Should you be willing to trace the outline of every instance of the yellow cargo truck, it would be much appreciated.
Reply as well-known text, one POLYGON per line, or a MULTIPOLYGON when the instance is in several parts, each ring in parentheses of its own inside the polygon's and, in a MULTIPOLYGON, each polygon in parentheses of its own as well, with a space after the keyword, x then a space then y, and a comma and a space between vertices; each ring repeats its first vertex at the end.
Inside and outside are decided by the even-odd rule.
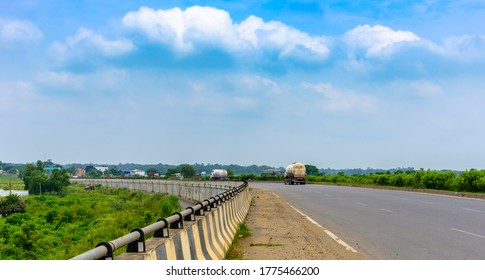
POLYGON ((289 165, 288 165, 285 171, 284 180, 285 185, 287 184, 291 185, 298 184, 305 184, 306 182, 306 169, 304 164, 300 163, 294 163, 289 165))

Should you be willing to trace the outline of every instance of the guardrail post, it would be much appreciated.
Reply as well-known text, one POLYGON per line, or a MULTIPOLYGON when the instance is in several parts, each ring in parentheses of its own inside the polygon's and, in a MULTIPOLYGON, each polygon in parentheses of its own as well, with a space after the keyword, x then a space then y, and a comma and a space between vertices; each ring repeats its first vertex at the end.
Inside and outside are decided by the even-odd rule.
POLYGON ((134 253, 138 253, 145 252, 146 250, 145 239, 145 235, 142 229, 137 228, 135 229, 134 229, 130 232, 139 232, 140 236, 140 237, 138 240, 131 243, 127 245, 127 249, 126 252, 134 253))
POLYGON ((216 198, 215 197, 211 197, 215 200, 214 201, 211 205, 211 208, 217 208, 218 204, 218 202, 216 198))
POLYGON ((184 221, 195 221, 195 217, 194 210, 192 207, 188 207, 185 209, 191 209, 192 212, 190 212, 192 213, 184 217, 184 221))
POLYGON ((183 219, 182 214, 178 213, 174 213, 173 215, 178 215, 179 217, 180 218, 176 221, 170 224, 170 228, 173 229, 182 229, 184 228, 183 223, 183 219))
POLYGON ((157 220, 157 222, 162 221, 164 221, 164 225, 165 224, 163 228, 159 229, 154 232, 154 237, 161 238, 165 238, 169 237, 169 232, 168 223, 166 219, 162 218, 162 219, 157 220))
POLYGON ((209 200, 207 198, 205 201, 204 199, 204 203, 206 200, 208 204, 204 207, 204 211, 211 211, 211 204, 209 200))
POLYGON ((195 215, 198 216, 204 216, 205 212, 204 214, 204 208, 202 203, 198 203, 195 205, 201 205, 200 209, 196 211, 195 210, 195 215))
POLYGON ((106 242, 100 242, 102 243, 98 243, 95 247, 103 246, 106 247, 107 251, 107 252, 106 256, 100 258, 97 260, 112 260, 114 259, 113 254, 113 249, 110 243, 106 242))

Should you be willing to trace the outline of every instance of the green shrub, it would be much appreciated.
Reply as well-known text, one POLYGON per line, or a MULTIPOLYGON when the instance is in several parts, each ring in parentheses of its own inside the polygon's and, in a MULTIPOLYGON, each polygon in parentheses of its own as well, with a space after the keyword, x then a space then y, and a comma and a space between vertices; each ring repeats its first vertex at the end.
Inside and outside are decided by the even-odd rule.
MULTIPOLYGON (((43 259, 68 259, 94 248, 99 242, 113 240, 126 234, 135 228, 140 228, 155 222, 160 218, 166 217, 181 210, 177 197, 158 194, 154 195, 141 192, 134 192, 124 189, 97 188, 91 191, 85 191, 84 186, 74 185, 67 188, 64 196, 52 195, 30 196, 25 199, 25 213, 16 213, 0 219, 0 259, 8 260, 43 259)), ((115 252, 120 254, 124 250, 119 250, 115 252)))

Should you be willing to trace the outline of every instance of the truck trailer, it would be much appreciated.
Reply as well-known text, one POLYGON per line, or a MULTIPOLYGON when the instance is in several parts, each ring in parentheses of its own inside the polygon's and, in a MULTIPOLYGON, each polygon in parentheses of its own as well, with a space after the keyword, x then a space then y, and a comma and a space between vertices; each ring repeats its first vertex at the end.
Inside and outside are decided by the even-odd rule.
POLYGON ((288 165, 285 171, 284 180, 285 185, 287 184, 291 185, 298 184, 305 184, 306 182, 306 169, 304 164, 300 163, 294 163, 289 165, 288 165))
POLYGON ((210 179, 211 180, 226 180, 228 176, 228 172, 226 170, 222 169, 214 169, 211 174, 210 179))

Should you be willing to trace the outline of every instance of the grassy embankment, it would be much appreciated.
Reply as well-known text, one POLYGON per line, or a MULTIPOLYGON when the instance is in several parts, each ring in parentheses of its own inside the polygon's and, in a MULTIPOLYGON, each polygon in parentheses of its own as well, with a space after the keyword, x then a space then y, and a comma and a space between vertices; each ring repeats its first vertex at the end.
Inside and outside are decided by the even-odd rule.
POLYGON ((244 222, 239 223, 239 224, 236 232, 232 242, 226 254, 225 259, 228 260, 239 260, 243 259, 243 252, 239 245, 239 240, 246 237, 250 236, 252 233, 245 221, 244 222))
MULTIPOLYGON (((134 192, 124 189, 97 188, 91 191, 85 191, 82 185, 73 185, 68 187, 67 192, 61 196, 53 195, 38 195, 21 198, 26 205, 26 212, 9 215, 0 219, 0 259, 29 260, 41 259, 46 260, 59 260, 68 259, 93 248, 100 242, 113 240, 130 232, 132 229, 142 227, 155 222, 160 218, 169 216, 173 213, 181 210, 177 197, 158 194, 149 194, 141 192, 134 192)), ((114 254, 123 252, 123 250, 118 250, 114 254)))

